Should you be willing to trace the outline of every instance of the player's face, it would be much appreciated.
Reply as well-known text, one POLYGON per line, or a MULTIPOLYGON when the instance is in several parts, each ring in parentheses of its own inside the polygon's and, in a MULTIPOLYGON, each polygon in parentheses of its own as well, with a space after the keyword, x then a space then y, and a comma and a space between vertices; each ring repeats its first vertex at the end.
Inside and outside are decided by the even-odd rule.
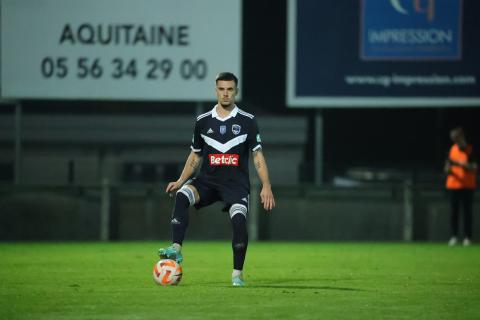
POLYGON ((235 101, 235 97, 237 93, 237 88, 234 81, 229 81, 219 80, 216 85, 216 94, 217 96, 218 104, 225 108, 234 105, 235 101))
POLYGON ((450 137, 452 141, 453 142, 459 144, 463 142, 465 140, 462 133, 458 130, 455 130, 455 129, 450 132, 450 137))

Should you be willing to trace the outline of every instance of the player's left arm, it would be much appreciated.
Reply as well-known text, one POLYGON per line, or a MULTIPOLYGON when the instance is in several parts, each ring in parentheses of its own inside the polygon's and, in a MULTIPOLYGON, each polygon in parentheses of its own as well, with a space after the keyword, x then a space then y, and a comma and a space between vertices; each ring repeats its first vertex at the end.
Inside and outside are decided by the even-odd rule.
POLYGON ((253 160, 257 173, 262 184, 262 189, 260 195, 261 199, 261 203, 263 204, 264 209, 268 211, 272 210, 275 206, 275 201, 270 182, 269 177, 268 169, 266 161, 261 149, 257 149, 259 150, 253 151, 253 160))

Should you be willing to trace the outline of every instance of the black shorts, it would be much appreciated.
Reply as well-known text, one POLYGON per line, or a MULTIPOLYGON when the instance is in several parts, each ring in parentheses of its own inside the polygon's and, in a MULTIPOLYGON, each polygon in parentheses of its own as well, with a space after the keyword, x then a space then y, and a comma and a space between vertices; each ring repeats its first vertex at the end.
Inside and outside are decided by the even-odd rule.
POLYGON ((234 181, 227 181, 220 183, 200 177, 196 177, 185 184, 194 186, 198 191, 200 199, 194 206, 196 210, 222 200, 225 206, 222 211, 228 211, 233 204, 242 204, 249 208, 249 190, 240 184, 234 181))

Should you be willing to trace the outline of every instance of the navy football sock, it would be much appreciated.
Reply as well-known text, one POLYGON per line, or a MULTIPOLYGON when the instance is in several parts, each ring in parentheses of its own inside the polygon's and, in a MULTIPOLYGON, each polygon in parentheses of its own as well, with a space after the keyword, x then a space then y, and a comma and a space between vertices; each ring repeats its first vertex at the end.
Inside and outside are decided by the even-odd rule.
POLYGON ((247 230, 246 219, 243 214, 238 213, 233 216, 231 220, 232 226, 233 236, 232 241, 233 257, 233 261, 234 269, 239 270, 243 270, 243 267, 245 259, 248 243, 248 234, 247 230))
POLYGON ((188 209, 190 205, 189 198, 188 200, 187 196, 180 192, 176 192, 176 197, 174 209, 172 215, 171 223, 172 233, 172 242, 182 245, 188 225, 189 221, 189 216, 188 209))

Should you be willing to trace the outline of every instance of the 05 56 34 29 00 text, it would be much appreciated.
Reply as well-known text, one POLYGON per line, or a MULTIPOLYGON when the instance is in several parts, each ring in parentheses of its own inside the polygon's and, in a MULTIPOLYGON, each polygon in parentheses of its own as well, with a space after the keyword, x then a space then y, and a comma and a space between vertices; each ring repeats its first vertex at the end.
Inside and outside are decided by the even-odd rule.
POLYGON ((64 56, 55 57, 51 56, 46 56, 41 60, 40 67, 41 76, 46 79, 63 79, 67 78, 86 79, 99 79, 108 77, 113 80, 142 78, 148 80, 167 80, 171 77, 175 76, 185 80, 203 80, 207 76, 208 70, 208 66, 205 59, 186 59, 175 61, 170 58, 152 58, 144 59, 116 57, 109 59, 94 57, 84 57, 72 58, 64 56))

